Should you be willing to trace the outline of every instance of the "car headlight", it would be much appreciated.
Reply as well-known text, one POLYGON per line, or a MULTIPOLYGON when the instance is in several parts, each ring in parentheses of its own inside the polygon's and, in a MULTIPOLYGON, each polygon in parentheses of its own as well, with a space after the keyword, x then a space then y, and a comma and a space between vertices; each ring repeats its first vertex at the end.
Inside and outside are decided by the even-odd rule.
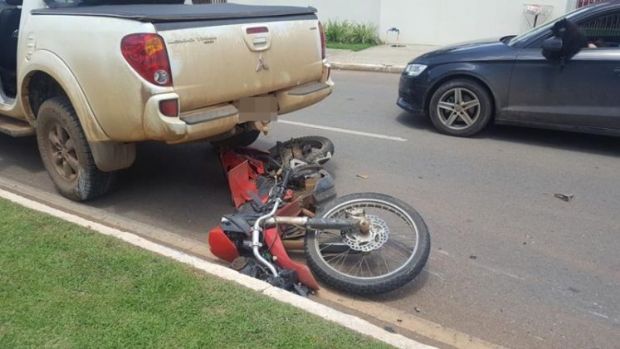
POLYGON ((408 76, 414 77, 418 76, 424 72, 427 68, 427 65, 417 64, 410 64, 406 67, 405 71, 408 76))

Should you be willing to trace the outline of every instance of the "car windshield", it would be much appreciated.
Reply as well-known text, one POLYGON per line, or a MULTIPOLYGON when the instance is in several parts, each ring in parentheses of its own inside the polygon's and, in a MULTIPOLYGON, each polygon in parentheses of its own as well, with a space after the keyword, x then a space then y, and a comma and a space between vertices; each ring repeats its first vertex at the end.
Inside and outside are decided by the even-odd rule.
POLYGON ((571 18, 583 12, 587 11, 591 9, 590 7, 584 7, 575 10, 567 14, 548 22, 541 26, 533 29, 515 37, 507 43, 510 46, 517 46, 522 43, 527 42, 531 39, 539 36, 539 34, 543 33, 550 30, 555 23, 565 18, 571 18))

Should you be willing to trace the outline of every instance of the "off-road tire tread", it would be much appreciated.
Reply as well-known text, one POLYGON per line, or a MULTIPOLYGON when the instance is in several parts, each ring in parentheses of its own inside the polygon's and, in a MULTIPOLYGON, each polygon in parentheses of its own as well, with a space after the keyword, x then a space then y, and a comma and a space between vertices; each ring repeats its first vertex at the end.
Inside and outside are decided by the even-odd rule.
POLYGON ((315 233, 313 231, 306 233, 305 250, 305 254, 309 267, 315 275, 329 286, 344 292, 364 296, 374 295, 386 293, 397 289, 407 284, 415 279, 423 269, 429 259, 431 244, 428 229, 424 221, 417 211, 407 204, 397 199, 387 195, 372 193, 362 193, 344 196, 328 204, 316 217, 322 217, 322 212, 327 212, 333 207, 347 201, 366 198, 371 199, 377 199, 390 202, 401 208, 409 214, 415 222, 419 232, 418 249, 415 256, 403 270, 385 280, 374 280, 370 281, 354 280, 347 280, 346 276, 342 275, 327 267, 318 254, 313 248, 314 244, 315 233))
POLYGON ((319 136, 309 136, 305 137, 302 137, 295 139, 300 143, 313 141, 311 142, 318 142, 322 145, 320 149, 317 153, 312 155, 307 158, 308 163, 314 163, 318 159, 325 157, 329 152, 333 156, 335 153, 335 146, 333 142, 329 139, 325 137, 319 136))
MULTIPOLYGON (((83 171, 79 176, 77 183, 71 192, 63 191, 57 184, 56 186, 60 193, 64 196, 72 200, 82 202, 89 201, 107 194, 111 190, 116 176, 114 172, 104 172, 98 169, 87 140, 76 113, 69 100, 63 96, 57 96, 47 100, 40 106, 37 123, 42 122, 41 118, 52 117, 43 114, 46 112, 54 113, 57 117, 64 118, 66 122, 67 127, 72 129, 75 147, 83 156, 80 162, 83 171)), ((42 159, 47 169, 48 166, 46 163, 47 152, 41 147, 47 147, 49 143, 39 138, 44 136, 37 132, 37 138, 42 159)), ((48 173, 55 170, 52 168, 48 168, 48 173)), ((54 182, 54 177, 49 174, 54 182)))

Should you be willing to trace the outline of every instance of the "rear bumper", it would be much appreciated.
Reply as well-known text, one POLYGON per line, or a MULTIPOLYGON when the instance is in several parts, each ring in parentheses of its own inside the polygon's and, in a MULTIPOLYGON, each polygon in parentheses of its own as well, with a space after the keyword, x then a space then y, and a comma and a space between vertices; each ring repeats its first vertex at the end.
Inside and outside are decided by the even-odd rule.
POLYGON ((289 113, 306 107, 321 101, 332 93, 334 84, 328 79, 324 82, 313 82, 264 96, 253 98, 212 106, 182 114, 176 117, 169 117, 162 114, 159 107, 161 101, 180 98, 176 93, 170 93, 152 96, 147 102, 143 118, 143 126, 145 134, 148 140, 156 140, 171 143, 182 143, 219 136, 233 130, 237 125, 252 122, 266 124, 276 119, 278 115, 289 113), (248 111, 243 105, 262 105, 261 110, 254 110, 248 111))
POLYGON ((330 79, 325 82, 317 82, 306 84, 290 89, 278 92, 276 95, 278 102, 278 114, 280 115, 292 112, 309 106, 317 103, 329 96, 333 92, 334 84, 330 79))

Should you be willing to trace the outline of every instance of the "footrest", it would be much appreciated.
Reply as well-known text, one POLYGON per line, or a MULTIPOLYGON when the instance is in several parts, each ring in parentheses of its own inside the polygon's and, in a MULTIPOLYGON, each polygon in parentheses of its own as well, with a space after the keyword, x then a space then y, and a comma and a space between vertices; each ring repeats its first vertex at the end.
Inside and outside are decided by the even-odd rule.
POLYGON ((35 134, 35 130, 30 124, 25 121, 19 120, 12 118, 0 116, 0 133, 3 133, 13 137, 22 137, 31 136, 35 134))

